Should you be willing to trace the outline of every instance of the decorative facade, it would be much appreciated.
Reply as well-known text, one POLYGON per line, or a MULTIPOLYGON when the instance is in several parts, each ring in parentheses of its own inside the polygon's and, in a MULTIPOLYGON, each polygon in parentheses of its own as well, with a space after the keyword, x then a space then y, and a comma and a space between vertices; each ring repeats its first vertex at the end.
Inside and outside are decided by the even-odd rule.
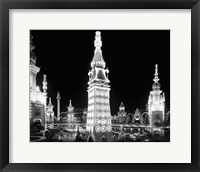
POLYGON ((94 45, 95 47, 94 55, 93 59, 91 63, 91 69, 88 74, 89 75, 88 90, 88 108, 87 121, 87 125, 86 129, 90 134, 90 138, 92 137, 94 141, 111 141, 112 139, 112 134, 111 129, 112 131, 111 122, 110 101, 110 88, 108 76, 109 70, 104 68, 107 66, 103 58, 102 53, 101 46, 102 48, 101 33, 97 30, 95 37, 94 45))
POLYGON ((39 126, 45 126, 45 119, 46 109, 47 91, 47 84, 46 75, 43 75, 43 83, 42 81, 43 87, 43 91, 40 90, 39 86, 37 86, 36 79, 37 75, 40 70, 41 69, 37 66, 36 65, 36 56, 34 50, 35 50, 35 46, 33 44, 33 38, 31 34, 30 37, 30 128, 32 129, 39 126))
POLYGON ((153 82, 154 80, 153 86, 152 84, 152 89, 153 89, 150 93, 148 101, 148 110, 150 127, 152 130, 152 132, 156 131, 160 131, 161 127, 163 126, 165 113, 165 97, 164 93, 160 90, 161 85, 160 84, 158 81, 160 80, 158 76, 158 66, 156 63, 155 68, 155 72, 153 82))

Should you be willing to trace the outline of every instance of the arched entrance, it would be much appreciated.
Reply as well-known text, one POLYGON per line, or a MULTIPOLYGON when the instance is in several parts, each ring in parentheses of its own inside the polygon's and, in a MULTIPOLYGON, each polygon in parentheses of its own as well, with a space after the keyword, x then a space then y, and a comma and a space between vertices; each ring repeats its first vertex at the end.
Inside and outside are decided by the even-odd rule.
POLYGON ((133 122, 133 114, 131 113, 130 112, 127 116, 127 123, 130 124, 133 122))
POLYGON ((147 112, 143 112, 145 113, 142 113, 142 123, 145 124, 149 124, 149 116, 147 112))

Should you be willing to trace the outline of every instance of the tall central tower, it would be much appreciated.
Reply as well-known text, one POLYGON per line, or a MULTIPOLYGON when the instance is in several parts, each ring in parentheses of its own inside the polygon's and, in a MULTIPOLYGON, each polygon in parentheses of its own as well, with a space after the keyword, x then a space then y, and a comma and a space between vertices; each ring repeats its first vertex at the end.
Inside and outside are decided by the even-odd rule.
POLYGON ((150 127, 152 130, 152 132, 157 131, 161 132, 161 129, 163 125, 165 112, 165 94, 160 90, 161 84, 160 86, 159 80, 160 80, 158 76, 158 66, 156 63, 155 68, 155 72, 153 82, 154 80, 153 86, 152 84, 152 89, 153 89, 150 93, 148 101, 148 112, 150 119, 150 127))
POLYGON ((102 51, 101 48, 102 44, 101 37, 101 33, 97 30, 95 37, 94 45, 95 47, 94 55, 93 59, 91 63, 91 69, 88 74, 89 75, 88 90, 88 104, 87 125, 87 130, 90 134, 94 141, 112 141, 112 132, 110 106, 110 88, 108 76, 109 70, 105 69, 106 65, 102 55, 102 51))

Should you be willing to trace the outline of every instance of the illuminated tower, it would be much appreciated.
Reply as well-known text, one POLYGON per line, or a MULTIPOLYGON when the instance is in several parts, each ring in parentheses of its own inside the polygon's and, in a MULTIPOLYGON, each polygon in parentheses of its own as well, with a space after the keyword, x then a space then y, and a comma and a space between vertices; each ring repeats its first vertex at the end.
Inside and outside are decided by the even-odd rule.
POLYGON ((151 127, 153 132, 154 131, 162 127, 164 121, 165 107, 165 96, 160 89, 161 86, 159 82, 158 73, 158 66, 156 63, 155 68, 155 72, 153 81, 154 81, 153 85, 152 86, 153 91, 151 91, 149 96, 148 103, 148 112, 150 119, 150 129, 151 127))
POLYGON ((56 99, 57 97, 57 120, 60 121, 60 102, 61 96, 60 98, 60 93, 58 91, 57 95, 56 99))
POLYGON ((91 69, 88 74, 89 75, 88 90, 88 104, 87 125, 87 130, 90 134, 94 141, 112 141, 112 134, 111 129, 112 131, 111 122, 110 103, 109 98, 110 100, 110 88, 108 76, 109 70, 104 68, 106 65, 102 55, 102 51, 101 49, 102 43, 101 38, 101 34, 98 30, 96 33, 94 44, 95 48, 94 55, 93 59, 91 63, 91 69))

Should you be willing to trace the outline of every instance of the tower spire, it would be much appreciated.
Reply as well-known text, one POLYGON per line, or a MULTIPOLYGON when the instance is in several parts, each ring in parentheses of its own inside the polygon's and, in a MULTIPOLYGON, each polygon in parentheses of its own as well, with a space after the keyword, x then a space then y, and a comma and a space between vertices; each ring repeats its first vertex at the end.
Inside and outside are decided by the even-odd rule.
POLYGON ((161 79, 158 78, 158 65, 156 63, 155 68, 155 72, 153 81, 156 83, 159 83, 157 82, 161 79))
POLYGON ((95 46, 94 56, 92 61, 91 63, 91 67, 94 68, 95 66, 98 67, 105 68, 105 62, 102 55, 102 49, 101 51, 102 44, 101 37, 101 33, 100 31, 96 31, 95 36, 94 46, 95 46))
POLYGON ((101 52, 102 43, 101 39, 101 35, 100 31, 96 31, 95 35, 96 33, 95 38, 94 44, 95 48, 95 54, 97 51, 101 52))
POLYGON ((73 111, 74 107, 72 105, 71 100, 69 100, 69 106, 67 107, 68 109, 68 111, 73 111))
POLYGON ((53 106, 51 102, 51 98, 49 98, 49 101, 48 106, 53 106))
POLYGON ((158 66, 156 63, 155 68, 155 72, 153 82, 154 80, 153 86, 152 84, 152 89, 155 90, 160 90, 160 86, 161 86, 159 82, 158 81, 160 80, 158 76, 158 66))

